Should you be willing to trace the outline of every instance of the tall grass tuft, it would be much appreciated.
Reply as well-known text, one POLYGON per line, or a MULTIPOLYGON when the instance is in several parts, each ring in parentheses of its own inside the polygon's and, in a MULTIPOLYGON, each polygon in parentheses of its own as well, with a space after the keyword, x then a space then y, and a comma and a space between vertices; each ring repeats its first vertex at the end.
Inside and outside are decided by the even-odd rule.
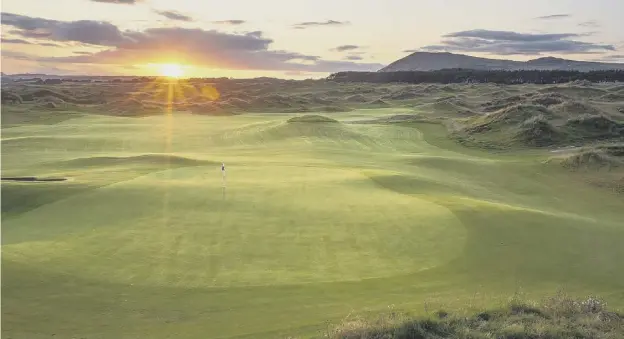
POLYGON ((324 337, 335 339, 477 339, 485 338, 510 339, 609 339, 624 338, 624 315, 607 310, 607 304, 602 300, 592 296, 580 300, 571 298, 563 294, 557 294, 538 303, 527 302, 513 297, 504 308, 485 311, 471 316, 452 315, 445 311, 434 312, 432 316, 414 319, 402 314, 392 312, 375 319, 356 318, 348 320, 329 330, 324 337))

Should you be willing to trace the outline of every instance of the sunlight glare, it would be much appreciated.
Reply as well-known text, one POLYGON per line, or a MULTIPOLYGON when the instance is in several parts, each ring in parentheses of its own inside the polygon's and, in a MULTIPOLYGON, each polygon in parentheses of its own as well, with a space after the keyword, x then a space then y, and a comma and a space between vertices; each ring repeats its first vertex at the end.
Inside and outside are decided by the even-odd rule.
POLYGON ((159 73, 163 76, 165 76, 171 78, 179 78, 183 76, 184 75, 184 71, 182 67, 178 64, 163 64, 159 65, 159 73))

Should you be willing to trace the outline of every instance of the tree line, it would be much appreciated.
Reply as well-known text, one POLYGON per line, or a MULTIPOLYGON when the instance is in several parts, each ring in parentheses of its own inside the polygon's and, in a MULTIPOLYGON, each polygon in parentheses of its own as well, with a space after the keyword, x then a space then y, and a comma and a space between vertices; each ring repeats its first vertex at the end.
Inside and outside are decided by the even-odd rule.
POLYGON ((404 83, 440 83, 444 84, 459 83, 486 83, 509 84, 553 84, 577 81, 602 82, 624 82, 624 70, 602 70, 585 72, 564 70, 484 70, 462 69, 443 69, 432 71, 409 71, 387 72, 339 72, 330 75, 327 80, 339 82, 404 83))

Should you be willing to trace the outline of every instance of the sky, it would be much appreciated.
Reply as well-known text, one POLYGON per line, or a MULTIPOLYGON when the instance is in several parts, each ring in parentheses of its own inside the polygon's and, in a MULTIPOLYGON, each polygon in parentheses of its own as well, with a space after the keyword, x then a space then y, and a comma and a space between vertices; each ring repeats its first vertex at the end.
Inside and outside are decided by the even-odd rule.
POLYGON ((158 75, 162 64, 179 64, 187 77, 232 77, 241 78, 265 76, 285 78, 319 78, 338 71, 374 71, 413 52, 449 52, 501 59, 526 60, 548 56, 591 61, 624 62, 624 1, 620 0, 426 0, 227 0, 3 0, 1 10, 2 37, 1 50, 1 68, 4 73, 40 73, 66 75, 158 75))

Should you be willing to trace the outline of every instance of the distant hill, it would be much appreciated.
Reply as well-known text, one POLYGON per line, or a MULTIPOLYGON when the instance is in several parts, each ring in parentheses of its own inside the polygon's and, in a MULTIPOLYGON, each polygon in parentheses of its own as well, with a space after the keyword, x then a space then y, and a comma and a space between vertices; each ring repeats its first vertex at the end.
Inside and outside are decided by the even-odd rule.
POLYGON ((17 77, 24 76, 33 77, 48 76, 47 74, 41 73, 18 73, 14 74, 2 74, 6 76, 17 77))
POLYGON ((585 72, 595 70, 605 70, 620 69, 624 70, 624 63, 606 63, 577 61, 551 57, 547 57, 530 60, 525 62, 519 61, 482 58, 444 52, 443 53, 415 52, 390 64, 379 71, 380 72, 413 71, 428 71, 444 69, 455 69, 460 68, 464 69, 487 70, 572 70, 585 72))

